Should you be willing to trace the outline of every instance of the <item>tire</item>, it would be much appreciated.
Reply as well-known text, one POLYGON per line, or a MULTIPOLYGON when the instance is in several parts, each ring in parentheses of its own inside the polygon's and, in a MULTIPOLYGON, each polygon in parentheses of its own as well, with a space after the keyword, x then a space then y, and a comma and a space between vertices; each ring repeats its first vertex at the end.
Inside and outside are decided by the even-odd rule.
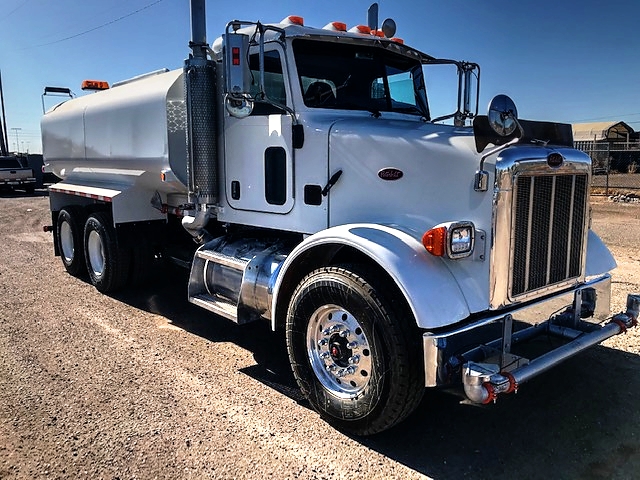
POLYGON ((117 291, 127 283, 131 258, 130 251, 126 245, 119 245, 117 235, 112 223, 111 216, 105 212, 98 212, 93 214, 87 219, 84 230, 84 249, 87 269, 91 283, 101 292, 105 293, 117 291))
POLYGON ((394 302, 384 296, 392 292, 385 283, 372 281, 377 277, 373 273, 356 266, 344 267, 328 267, 315 270, 303 279, 293 294, 287 314, 286 328, 287 348, 294 375, 304 395, 323 418, 338 429, 357 435, 371 435, 390 428, 404 419, 418 406, 424 392, 424 376, 421 337, 411 314, 403 302, 394 302))
POLYGON ((83 232, 85 220, 85 215, 82 209, 76 206, 68 206, 61 210, 58 215, 58 219, 56 231, 56 239, 58 243, 58 248, 62 262, 67 272, 74 276, 78 276, 86 272, 83 241, 83 232))
POLYGON ((27 186, 25 189, 26 194, 29 195, 33 195, 35 192, 35 187, 33 186, 27 186))

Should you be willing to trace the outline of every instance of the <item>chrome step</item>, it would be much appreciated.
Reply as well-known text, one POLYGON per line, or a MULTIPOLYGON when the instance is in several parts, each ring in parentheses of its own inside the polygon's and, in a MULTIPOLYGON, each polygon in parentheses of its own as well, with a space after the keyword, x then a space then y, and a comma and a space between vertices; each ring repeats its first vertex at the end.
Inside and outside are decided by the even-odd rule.
POLYGON ((207 294, 199 294, 189 298, 189 302, 199 306, 214 313, 236 322, 237 320, 237 306, 223 298, 214 296, 207 294))
POLYGON ((245 267, 249 262, 249 260, 244 260, 233 257, 220 253, 209 250, 200 250, 196 252, 196 257, 201 259, 211 261, 215 263, 229 267, 239 271, 244 271, 245 267))

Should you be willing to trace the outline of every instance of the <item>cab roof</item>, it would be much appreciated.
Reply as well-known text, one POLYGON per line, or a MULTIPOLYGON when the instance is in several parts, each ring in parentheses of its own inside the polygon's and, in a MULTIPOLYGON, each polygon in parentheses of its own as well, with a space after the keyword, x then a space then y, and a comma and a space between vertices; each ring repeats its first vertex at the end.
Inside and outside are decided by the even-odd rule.
MULTIPOLYGON (((275 24, 262 24, 267 28, 272 27, 275 29, 268 29, 265 33, 265 42, 276 41, 285 37, 291 38, 295 37, 321 40, 331 42, 352 42, 361 43, 364 45, 379 45, 397 52, 401 54, 413 57, 422 62, 435 59, 434 58, 409 46, 390 39, 369 34, 331 30, 327 29, 287 23, 279 23, 275 24)), ((257 26, 256 24, 240 28, 237 32, 252 37, 259 38, 260 33, 256 32, 257 26)), ((222 37, 218 37, 212 44, 212 49, 217 57, 221 57, 222 53, 223 41, 222 37)), ((239 22, 242 24, 246 24, 250 22, 239 22)))

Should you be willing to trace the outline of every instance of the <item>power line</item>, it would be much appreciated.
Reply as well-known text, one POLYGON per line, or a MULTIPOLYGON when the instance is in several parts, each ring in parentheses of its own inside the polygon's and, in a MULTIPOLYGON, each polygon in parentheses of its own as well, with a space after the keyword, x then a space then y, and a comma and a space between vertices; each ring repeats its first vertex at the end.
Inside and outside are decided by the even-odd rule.
POLYGON ((132 16, 156 5, 160 3, 165 0, 157 0, 130 13, 122 16, 110 21, 82 32, 61 39, 31 47, 32 48, 37 48, 51 45, 63 42, 89 33, 113 24, 117 22, 132 16))
MULTIPOLYGON (((586 119, 578 120, 572 123, 577 123, 594 121, 601 120, 618 119, 622 117, 635 116, 640 115, 640 111, 636 113, 632 113, 616 115, 609 115, 601 117, 590 118, 586 119)), ((632 123, 639 123, 637 122, 631 122, 632 123)), ((630 123, 630 122, 626 122, 626 123, 630 123)))
POLYGON ((23 0, 22 3, 21 3, 7 14, 2 20, 6 20, 8 18, 18 10, 26 4, 29 0, 23 0))

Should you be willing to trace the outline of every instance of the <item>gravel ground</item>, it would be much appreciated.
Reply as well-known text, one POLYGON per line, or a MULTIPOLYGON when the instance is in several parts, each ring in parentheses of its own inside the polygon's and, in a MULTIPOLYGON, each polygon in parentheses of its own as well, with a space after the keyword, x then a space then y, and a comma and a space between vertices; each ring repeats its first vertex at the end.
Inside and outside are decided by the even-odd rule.
MULTIPOLYGON (((584 353, 523 386, 519 394, 501 398, 497 404, 486 407, 473 406, 450 393, 428 391, 420 408, 407 422, 378 436, 364 439, 347 437, 324 424, 300 396, 288 367, 283 340, 262 323, 239 326, 201 310, 186 301, 186 274, 169 269, 144 289, 115 296, 101 295, 87 282, 67 275, 59 259, 53 256, 52 237, 40 227, 49 223, 48 200, 42 191, 39 196, 0 197, 0 479, 69 478, 140 479, 213 478, 294 478, 311 479, 388 478, 483 479, 539 478, 622 479, 638 478, 640 467, 640 374, 640 334, 637 329, 584 353)), ((640 205, 595 200, 593 227, 612 248, 620 266, 614 273, 613 311, 623 310, 627 292, 640 292, 640 205)))

